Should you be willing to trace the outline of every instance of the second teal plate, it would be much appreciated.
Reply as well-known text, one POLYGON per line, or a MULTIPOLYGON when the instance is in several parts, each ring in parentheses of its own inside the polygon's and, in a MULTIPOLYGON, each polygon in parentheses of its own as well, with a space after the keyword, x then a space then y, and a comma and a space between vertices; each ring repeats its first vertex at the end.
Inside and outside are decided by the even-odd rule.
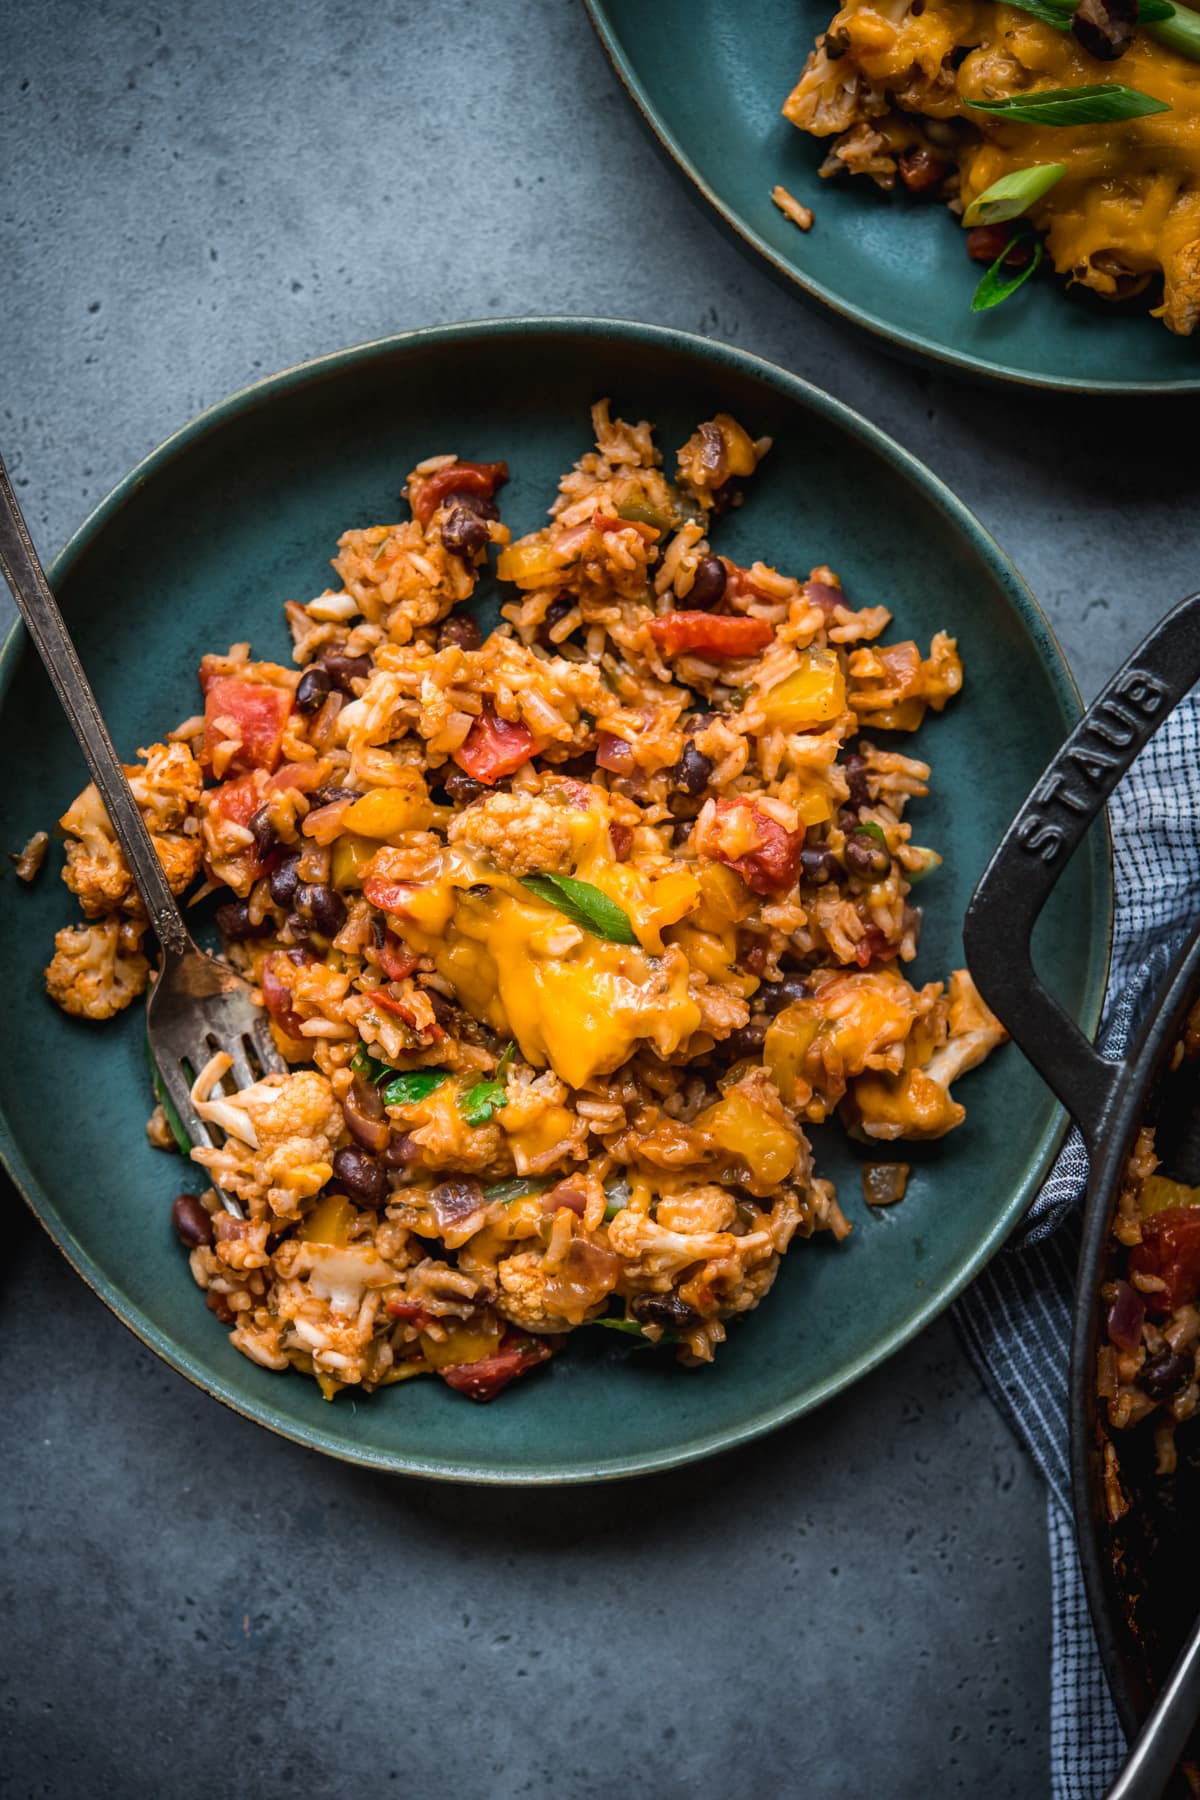
POLYGON ((751 9, 723 0, 586 0, 593 23, 628 92, 662 146, 739 243, 763 257, 776 274, 903 351, 920 354, 964 371, 1054 389, 1117 393, 1200 392, 1200 336, 1179 339, 1149 316, 1122 313, 1053 279, 1031 281, 1009 304, 973 315, 969 303, 982 271, 966 257, 961 229, 943 206, 878 192, 868 181, 822 181, 816 173, 827 146, 798 132, 780 112, 813 43, 835 12, 837 0, 759 0, 751 9), (780 182, 816 214, 812 231, 803 234, 777 210, 769 195, 780 182))

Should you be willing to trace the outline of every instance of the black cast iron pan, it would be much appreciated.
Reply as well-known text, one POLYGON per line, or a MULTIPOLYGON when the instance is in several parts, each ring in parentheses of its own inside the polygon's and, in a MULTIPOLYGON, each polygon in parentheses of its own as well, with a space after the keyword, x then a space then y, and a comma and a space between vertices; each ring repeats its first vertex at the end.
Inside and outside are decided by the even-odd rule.
MULTIPOLYGON (((1122 775, 1172 709, 1200 678, 1200 593, 1181 602, 1156 626, 1091 706, 1044 773, 1009 829, 975 891, 963 930, 968 963, 982 995, 1079 1125, 1091 1156, 1073 1329, 1071 1372, 1071 1453, 1075 1521, 1088 1598, 1107 1677, 1127 1735, 1145 1734, 1116 1793, 1128 1799, 1162 1793, 1200 1713, 1200 1421, 1179 1427, 1179 1470, 1171 1477, 1157 1476, 1150 1430, 1114 1433, 1129 1511, 1117 1525, 1110 1524, 1103 1487, 1107 1419, 1096 1391, 1096 1358, 1102 1321, 1101 1285, 1109 1278, 1112 1253, 1110 1227, 1128 1155, 1140 1124, 1154 1122, 1160 1155, 1168 1147, 1166 1172, 1193 1183, 1200 1179, 1200 1087, 1192 1064, 1172 1075, 1168 1067, 1187 1012, 1200 991, 1200 921, 1181 949, 1130 1052, 1118 1063, 1101 1058, 1034 972, 1030 940, 1035 921, 1063 869, 1122 775), (1177 1171, 1169 1165, 1170 1146, 1192 1166, 1177 1171)), ((1177 1774, 1169 1792, 1193 1792, 1177 1774)), ((1196 1735, 1186 1753, 1200 1760, 1196 1735)))

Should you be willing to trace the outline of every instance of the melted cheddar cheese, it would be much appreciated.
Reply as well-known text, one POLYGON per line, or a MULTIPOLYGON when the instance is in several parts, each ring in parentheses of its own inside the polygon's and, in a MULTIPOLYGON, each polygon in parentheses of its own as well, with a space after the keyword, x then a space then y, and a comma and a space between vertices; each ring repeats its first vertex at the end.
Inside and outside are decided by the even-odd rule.
POLYGON ((1139 30, 1130 48, 1114 62, 1098 62, 1068 32, 1055 29, 1010 6, 966 0, 882 0, 865 5, 853 2, 839 11, 783 110, 790 120, 813 135, 828 136, 859 129, 878 141, 881 154, 845 161, 889 185, 882 172, 887 150, 905 150, 904 119, 967 120, 973 128, 948 153, 957 161, 963 207, 1000 177, 1035 163, 1065 162, 1067 174, 1029 211, 1057 271, 1107 297, 1121 297, 1137 278, 1163 272, 1164 298, 1158 313, 1175 332, 1189 333, 1200 320, 1200 67, 1139 30), (968 101, 1001 99, 1038 89, 1103 84, 1131 86, 1167 103, 1171 110, 1117 123, 1056 127, 1017 123, 971 110, 968 101))

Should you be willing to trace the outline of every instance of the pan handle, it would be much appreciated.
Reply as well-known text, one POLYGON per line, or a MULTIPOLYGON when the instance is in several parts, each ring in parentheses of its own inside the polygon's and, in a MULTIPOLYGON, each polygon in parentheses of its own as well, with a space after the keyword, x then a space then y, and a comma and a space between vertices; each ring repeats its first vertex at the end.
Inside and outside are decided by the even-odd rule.
POLYGON ((1077 1121, 1090 1147, 1123 1075, 1122 1065, 1104 1060, 1037 977, 1031 958, 1030 938, 1034 924, 1066 864, 1109 795, 1166 716, 1200 678, 1200 592, 1178 603, 1152 630, 1091 705, 1039 779, 999 845, 975 890, 963 925, 967 961, 980 992, 1032 1064, 1077 1121))

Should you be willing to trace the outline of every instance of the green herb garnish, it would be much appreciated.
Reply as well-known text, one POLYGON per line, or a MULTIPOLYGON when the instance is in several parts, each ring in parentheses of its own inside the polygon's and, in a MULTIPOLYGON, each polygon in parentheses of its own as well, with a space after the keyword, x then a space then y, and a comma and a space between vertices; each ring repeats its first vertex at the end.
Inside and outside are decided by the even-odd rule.
POLYGON ((386 1075, 395 1072, 394 1067, 371 1056, 364 1046, 360 1044, 348 1066, 352 1072, 371 1082, 378 1082, 386 1075))
POLYGON ((398 1074, 380 1093, 386 1106, 401 1106, 414 1104, 424 1099, 449 1078, 449 1071, 441 1069, 418 1069, 398 1074))
POLYGON ((515 1177, 483 1187, 485 1200, 489 1202, 497 1201, 507 1205, 519 1199, 544 1192, 550 1186, 554 1184, 553 1178, 545 1177, 533 1177, 525 1178, 515 1177))
POLYGON ((1135 89, 1118 84, 1095 84, 1037 91, 991 101, 965 101, 969 108, 1018 122, 1063 127, 1122 121, 1172 110, 1167 103, 1135 89))
POLYGON ((1028 263, 1007 277, 1002 274, 1002 266, 1015 245, 1025 240, 1027 234, 1019 228, 980 280, 971 303, 971 311, 978 312, 989 309, 1003 302, 1019 289, 1038 267, 1044 255, 1044 248, 1040 240, 1035 241, 1032 255, 1028 263))
POLYGON ((619 905, 591 883, 567 876, 536 873, 522 878, 522 885, 535 896, 563 913, 573 924, 602 940, 633 946, 637 941, 627 914, 619 905))
POLYGON ((162 1107, 169 1129, 179 1151, 184 1157, 188 1157, 192 1148, 192 1143, 162 1080, 147 1036, 145 1046, 153 1091, 158 1104, 162 1107))
POLYGON ((466 1123, 474 1128, 492 1121, 493 1112, 507 1106, 506 1075, 515 1055, 515 1044, 510 1042, 502 1054, 493 1077, 481 1081, 458 1097, 459 1110, 466 1123))
POLYGON ((658 1339, 649 1339, 642 1326, 635 1320, 626 1318, 599 1317, 584 1322, 588 1324, 620 1332, 640 1338, 645 1345, 652 1347, 662 1344, 678 1344, 685 1341, 680 1334, 665 1329, 658 1339))
POLYGON ((1022 215, 1067 173, 1067 165, 1062 163, 1032 165, 1012 172, 993 183, 972 201, 962 216, 966 227, 1004 222, 1022 215))
POLYGON ((858 824, 855 830, 855 835, 870 837, 884 848, 888 847, 886 835, 883 829, 877 822, 870 821, 858 824))

